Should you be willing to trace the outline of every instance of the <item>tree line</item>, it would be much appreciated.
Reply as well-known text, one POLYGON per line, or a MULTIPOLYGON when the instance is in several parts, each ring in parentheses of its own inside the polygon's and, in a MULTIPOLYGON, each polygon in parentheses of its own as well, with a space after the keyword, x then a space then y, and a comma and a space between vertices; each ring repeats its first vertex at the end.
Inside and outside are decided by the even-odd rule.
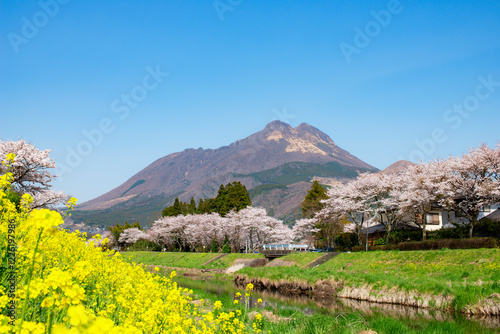
POLYGON ((423 240, 426 239, 429 212, 437 208, 453 212, 466 219, 452 217, 449 223, 457 227, 467 227, 469 237, 473 236, 474 229, 479 223, 479 215, 483 207, 500 202, 500 142, 495 149, 484 144, 475 149, 471 149, 460 157, 452 156, 446 159, 422 162, 399 173, 392 174, 376 173, 362 173, 356 179, 344 184, 340 183, 334 185, 327 191, 323 191, 316 186, 314 202, 317 207, 313 210, 305 209, 304 213, 317 220, 318 237, 328 229, 342 229, 346 223, 354 224, 356 233, 361 237, 361 227, 380 223, 386 228, 386 242, 388 243, 394 230, 402 226, 417 226, 421 231, 423 240))
POLYGON ((206 199, 200 198, 198 205, 196 203, 194 197, 192 197, 189 203, 182 202, 176 197, 174 201, 174 204, 165 208, 162 212, 162 217, 193 214, 218 213, 223 217, 232 210, 237 211, 252 205, 249 194, 245 186, 238 181, 234 181, 225 185, 221 184, 217 193, 216 197, 206 199))

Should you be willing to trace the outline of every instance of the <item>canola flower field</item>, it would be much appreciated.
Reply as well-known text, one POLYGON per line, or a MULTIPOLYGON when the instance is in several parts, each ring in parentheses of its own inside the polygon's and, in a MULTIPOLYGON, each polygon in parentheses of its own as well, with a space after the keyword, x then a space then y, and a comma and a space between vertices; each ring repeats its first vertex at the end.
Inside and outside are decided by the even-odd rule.
MULTIPOLYGON (((175 271, 168 278, 145 271, 143 267, 126 263, 118 253, 101 248, 92 242, 87 243, 85 234, 67 232, 58 228, 64 221, 60 213, 48 209, 28 210, 32 197, 24 194, 18 204, 12 201, 9 191, 12 173, 0 175, 0 250, 2 265, 0 275, 0 333, 54 333, 253 333, 261 333, 261 316, 255 317, 252 324, 245 313, 245 306, 235 303, 233 309, 225 310, 216 302, 208 308, 199 309, 192 299, 191 291, 180 288, 172 281, 175 271)), ((13 154, 9 154, 3 164, 7 166, 16 158, 13 154)), ((68 202, 68 212, 76 204, 76 198, 68 202)), ((108 240, 100 240, 101 245, 105 245, 108 240)))

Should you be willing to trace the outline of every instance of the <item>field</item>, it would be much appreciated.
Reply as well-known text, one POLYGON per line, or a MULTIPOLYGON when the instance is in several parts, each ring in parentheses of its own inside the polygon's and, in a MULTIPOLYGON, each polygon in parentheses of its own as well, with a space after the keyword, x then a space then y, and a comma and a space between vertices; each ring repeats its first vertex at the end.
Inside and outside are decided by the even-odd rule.
POLYGON ((135 252, 122 252, 123 258, 129 262, 135 262, 136 264, 155 265, 182 268, 193 268, 204 269, 209 268, 213 269, 218 268, 227 268, 233 265, 237 259, 242 259, 263 258, 263 254, 246 254, 236 253, 228 254, 223 257, 205 265, 203 264, 223 254, 215 253, 197 253, 167 252, 163 253, 157 252, 150 252, 139 251, 135 252))

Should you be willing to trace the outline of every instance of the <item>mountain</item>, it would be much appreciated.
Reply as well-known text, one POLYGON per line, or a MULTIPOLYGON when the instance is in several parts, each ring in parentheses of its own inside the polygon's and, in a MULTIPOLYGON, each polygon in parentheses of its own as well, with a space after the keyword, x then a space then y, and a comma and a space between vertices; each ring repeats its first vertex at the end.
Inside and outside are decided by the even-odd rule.
POLYGON ((385 169, 381 171, 381 173, 389 175, 396 174, 398 174, 410 167, 417 165, 418 164, 408 161, 404 160, 400 160, 392 164, 385 169))
POLYGON ((214 197, 220 185, 239 180, 250 190, 253 206, 261 206, 273 211, 275 216, 279 218, 297 216, 296 211, 310 186, 309 182, 314 179, 321 179, 322 183, 337 182, 355 177, 360 172, 378 170, 352 155, 335 144, 330 137, 313 126, 303 123, 294 128, 288 124, 278 121, 272 121, 263 130, 246 138, 216 149, 187 149, 181 152, 170 154, 155 161, 118 187, 94 199, 77 206, 73 216, 74 220, 91 224, 106 225, 118 222, 138 220, 142 223, 149 224, 158 217, 162 208, 171 204, 176 196, 183 201, 188 201, 192 196, 196 199, 214 197))

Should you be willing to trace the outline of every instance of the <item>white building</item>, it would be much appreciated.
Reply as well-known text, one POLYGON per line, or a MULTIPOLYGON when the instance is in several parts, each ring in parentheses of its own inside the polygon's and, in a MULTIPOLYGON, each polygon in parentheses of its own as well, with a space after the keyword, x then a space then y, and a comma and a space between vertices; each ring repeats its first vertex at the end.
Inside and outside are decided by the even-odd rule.
MULTIPOLYGON (((433 230, 437 230, 443 228, 451 228, 456 226, 453 224, 466 224, 469 222, 467 218, 460 216, 457 212, 440 209, 436 208, 428 213, 427 217, 427 221, 426 230, 432 231, 433 230)), ((483 207, 479 214, 478 219, 486 218, 490 215, 496 212, 495 217, 498 213, 497 210, 500 209, 500 203, 483 207)))

